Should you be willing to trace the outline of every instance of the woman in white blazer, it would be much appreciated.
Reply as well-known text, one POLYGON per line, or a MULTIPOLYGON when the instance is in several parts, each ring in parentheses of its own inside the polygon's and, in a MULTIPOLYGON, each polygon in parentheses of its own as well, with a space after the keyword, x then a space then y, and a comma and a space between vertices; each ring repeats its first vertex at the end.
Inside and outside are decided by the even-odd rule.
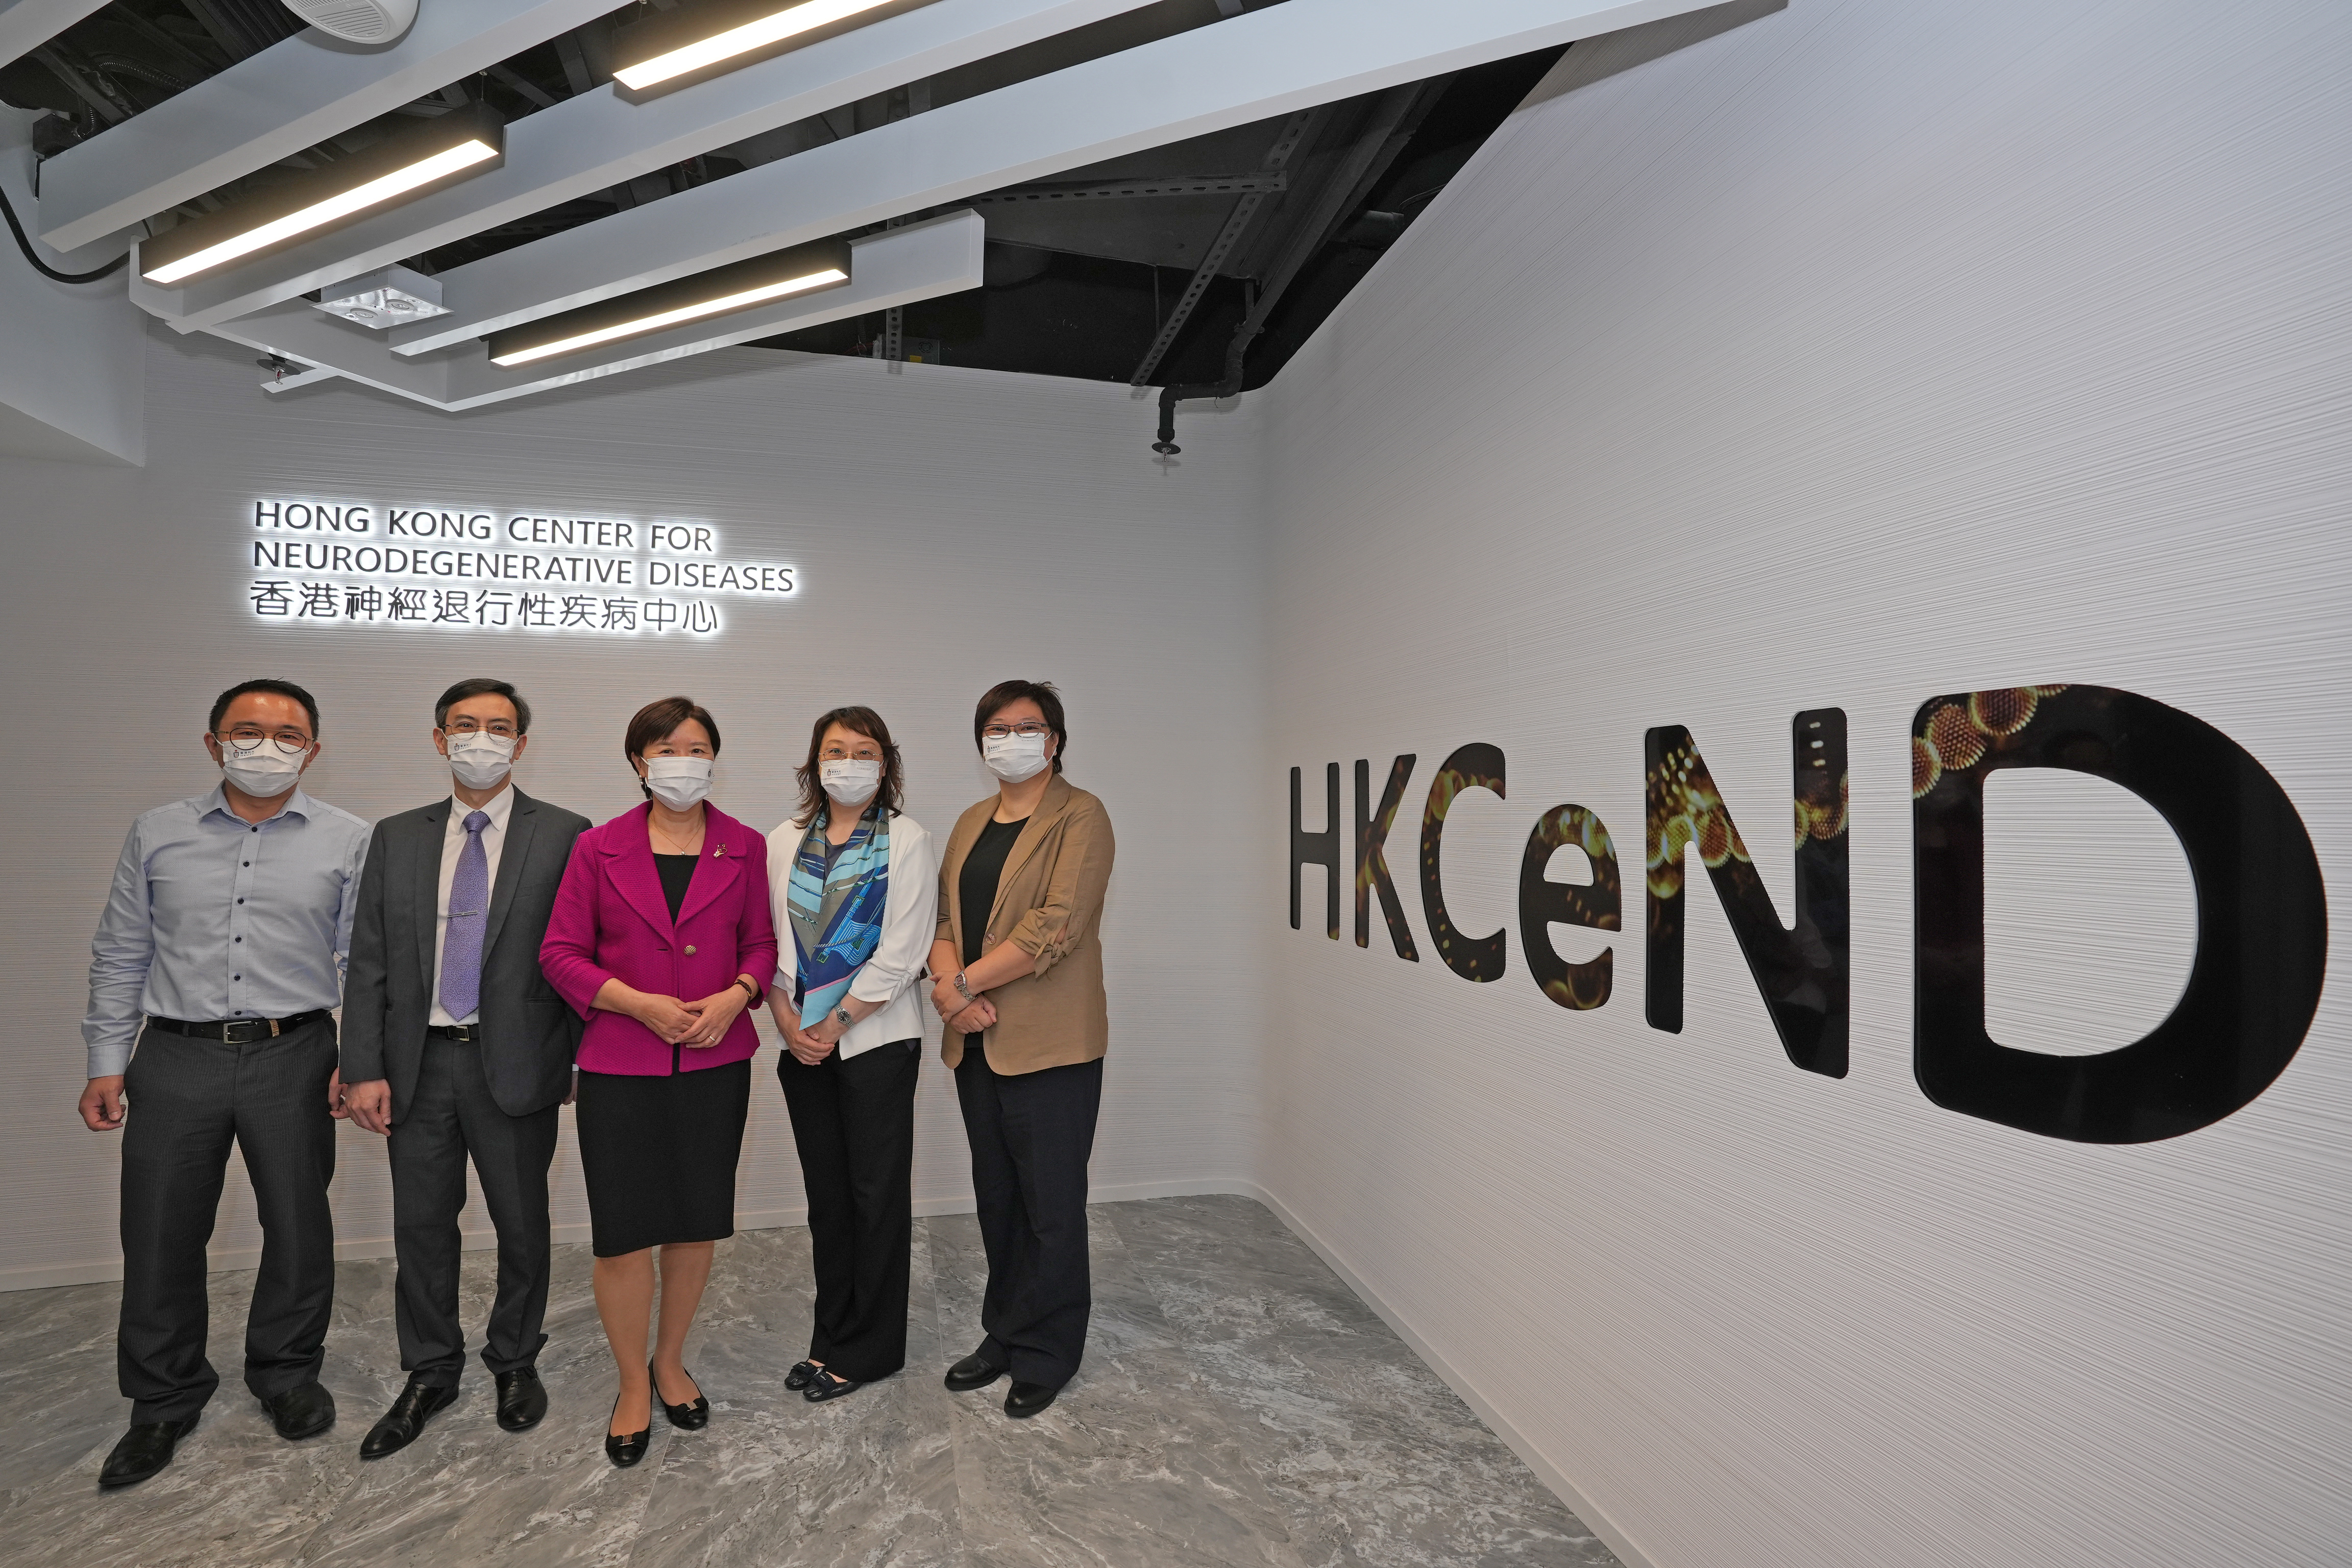
POLYGON ((769 871, 780 954, 770 1002, 788 1048, 778 1067, 805 1182, 816 1287, 814 1321, 806 1358, 793 1367, 786 1383, 811 1402, 828 1400, 900 1369, 905 1361, 909 1280, 913 1111, 924 1027, 920 980, 936 929, 937 858, 931 836, 897 810, 904 790, 899 753, 879 715, 865 707, 839 707, 815 721, 807 761, 799 770, 801 809, 769 836, 769 871))

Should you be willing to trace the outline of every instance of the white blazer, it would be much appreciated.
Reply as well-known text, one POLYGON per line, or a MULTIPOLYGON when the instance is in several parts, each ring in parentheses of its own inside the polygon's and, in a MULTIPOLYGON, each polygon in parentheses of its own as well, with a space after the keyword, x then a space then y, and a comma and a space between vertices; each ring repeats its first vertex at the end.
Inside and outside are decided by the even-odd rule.
MULTIPOLYGON (((837 1046, 844 1060, 886 1043, 925 1037, 927 1022, 921 981, 936 933, 938 858, 932 837, 908 816, 890 819, 887 892, 881 934, 876 951, 851 983, 850 996, 884 1005, 848 1030, 837 1046)), ((772 917, 779 938, 779 969, 772 991, 789 1009, 796 984, 797 948, 789 920, 786 898, 792 868, 805 826, 788 819, 767 837, 772 917)))

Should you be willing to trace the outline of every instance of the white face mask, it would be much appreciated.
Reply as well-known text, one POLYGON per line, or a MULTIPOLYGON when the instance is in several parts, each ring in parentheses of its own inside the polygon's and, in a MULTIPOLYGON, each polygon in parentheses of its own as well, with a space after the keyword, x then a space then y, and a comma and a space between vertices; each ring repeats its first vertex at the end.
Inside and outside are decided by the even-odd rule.
POLYGON ((497 735, 485 731, 448 733, 446 737, 447 758, 454 776, 466 787, 477 790, 491 789, 500 784, 510 773, 517 737, 497 735))
POLYGON ((983 738, 983 761, 990 770, 1007 782, 1019 783, 1033 777, 1049 764, 1045 751, 1047 737, 1045 733, 1024 734, 1014 732, 1001 738, 990 737, 983 738))
POLYGON ((880 761, 866 759, 828 759, 820 762, 820 779, 826 795, 846 805, 862 805, 876 795, 882 778, 883 767, 880 761))
POLYGON ((647 770, 646 782, 654 795, 673 811, 685 811, 703 800, 709 792, 714 764, 713 759, 689 756, 655 756, 645 759, 647 770))
POLYGON ((295 787, 310 752, 305 747, 289 755, 275 740, 266 740, 247 752, 223 746, 222 772, 228 784, 257 799, 272 799, 295 787))

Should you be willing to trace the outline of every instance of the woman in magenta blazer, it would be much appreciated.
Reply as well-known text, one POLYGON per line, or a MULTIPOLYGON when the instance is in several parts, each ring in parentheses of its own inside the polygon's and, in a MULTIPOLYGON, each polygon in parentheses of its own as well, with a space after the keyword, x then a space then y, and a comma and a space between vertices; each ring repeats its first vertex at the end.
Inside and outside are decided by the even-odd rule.
POLYGON ((750 1060, 759 1045, 751 1015, 777 961, 763 836, 705 803, 720 735, 710 715, 686 697, 652 702, 631 720, 624 744, 648 803, 582 835, 573 847, 541 949, 542 970, 556 991, 589 1021, 578 1052, 577 1135, 592 1216, 594 1294, 621 1381, 604 1446, 614 1465, 635 1466, 649 1448, 651 1404, 657 1395, 673 1425, 691 1431, 708 1425, 709 1405, 682 1363, 683 1344, 710 1270, 715 1241, 733 1234, 734 1179, 750 1100, 750 1060), (659 1333, 647 1356, 655 1292, 654 1247, 661 1249, 659 1333))

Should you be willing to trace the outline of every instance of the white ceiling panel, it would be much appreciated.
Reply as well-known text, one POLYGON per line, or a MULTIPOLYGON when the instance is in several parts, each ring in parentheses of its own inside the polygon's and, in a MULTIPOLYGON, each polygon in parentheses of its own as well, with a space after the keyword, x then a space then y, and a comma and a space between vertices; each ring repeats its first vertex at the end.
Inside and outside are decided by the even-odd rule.
POLYGON ((287 38, 47 161, 43 169, 37 227, 42 238, 60 248, 73 248, 154 215, 442 88, 609 11, 612 0, 436 0, 424 5, 407 35, 389 47, 371 48, 341 42, 311 28, 287 38))
POLYGON ((104 6, 108 0, 0 0, 0 66, 11 63, 104 6))
POLYGON ((327 315, 295 300, 210 330, 214 334, 446 411, 461 411, 854 316, 879 311, 981 286, 986 226, 979 214, 967 210, 853 241, 852 282, 804 300, 782 301, 509 371, 491 364, 478 342, 421 358, 388 353, 380 336, 327 315))
POLYGON ((1150 0, 937 0, 928 5, 673 93, 632 105, 608 84, 511 123, 502 166, 243 266, 194 279, 178 289, 136 284, 133 296, 150 311, 184 325, 210 326, 286 300, 872 94, 1141 6, 1150 0))

